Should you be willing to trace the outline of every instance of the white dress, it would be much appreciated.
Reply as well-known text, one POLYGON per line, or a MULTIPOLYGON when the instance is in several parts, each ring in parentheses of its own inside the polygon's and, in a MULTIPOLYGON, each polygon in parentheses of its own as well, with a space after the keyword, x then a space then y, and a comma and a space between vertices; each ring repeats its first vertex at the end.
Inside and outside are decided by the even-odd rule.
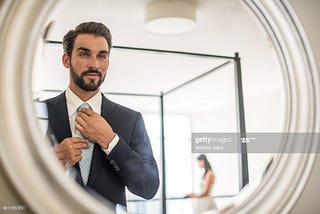
MULTIPOLYGON (((200 214, 207 211, 212 210, 217 210, 217 206, 214 199, 211 195, 211 189, 208 196, 199 198, 194 198, 193 201, 193 214, 200 214)), ((201 190, 203 190, 205 183, 204 179, 201 179, 200 186, 201 190)))

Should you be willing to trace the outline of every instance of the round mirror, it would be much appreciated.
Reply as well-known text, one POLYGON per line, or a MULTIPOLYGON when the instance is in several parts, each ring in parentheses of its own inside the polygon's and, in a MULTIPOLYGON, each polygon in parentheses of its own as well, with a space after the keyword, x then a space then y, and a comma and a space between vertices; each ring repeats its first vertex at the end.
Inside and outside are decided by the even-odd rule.
MULTIPOLYGON (((44 142, 32 99, 45 99, 65 90, 69 73, 61 66, 62 47, 60 43, 63 35, 82 21, 94 20, 104 22, 111 30, 114 42, 107 79, 101 90, 111 99, 143 113, 152 142, 155 157, 162 172, 166 172, 160 190, 153 201, 144 202, 128 192, 128 211, 134 212, 142 207, 149 209, 167 206, 168 213, 179 213, 179 207, 186 207, 187 211, 192 209, 191 199, 183 199, 184 194, 198 190, 198 179, 202 174, 197 165, 196 159, 198 154, 191 151, 191 133, 238 133, 239 94, 234 93, 238 87, 234 52, 239 52, 241 59, 242 82, 246 133, 319 133, 318 119, 319 79, 307 38, 290 4, 284 2, 278 3, 267 1, 191 1, 197 10, 197 27, 190 32, 174 35, 157 35, 144 30, 143 13, 149 2, 120 1, 116 3, 109 1, 98 1, 94 3, 85 1, 49 1, 32 0, 24 2, 4 0, 1 4, 1 43, 2 52, 0 62, 1 94, 0 98, 1 126, 1 164, 5 175, 34 212, 50 211, 56 213, 72 212, 89 213, 114 212, 88 194, 66 177, 48 143, 44 142), (160 117, 161 103, 164 104, 165 148, 161 147, 160 117), (88 11, 91 6, 96 9, 88 11), (30 192, 34 193, 31 199, 30 192)), ((309 136, 303 135, 303 149, 289 137, 281 141, 281 150, 268 152, 261 150, 246 154, 247 164, 239 160, 239 152, 225 152, 228 154, 207 153, 216 175, 213 194, 219 208, 228 207, 229 212, 289 211, 299 196, 312 168, 319 142, 316 135, 309 136), (245 187, 244 171, 237 171, 243 166, 247 168, 249 185, 245 187), (271 159, 273 164, 266 169, 271 159), (225 165, 231 170, 226 172, 225 165)))

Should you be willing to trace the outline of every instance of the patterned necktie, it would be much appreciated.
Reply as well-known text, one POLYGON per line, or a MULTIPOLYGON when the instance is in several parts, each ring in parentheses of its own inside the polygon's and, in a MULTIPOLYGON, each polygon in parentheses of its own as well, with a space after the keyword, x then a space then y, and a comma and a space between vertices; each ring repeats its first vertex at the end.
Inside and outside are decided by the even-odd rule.
MULTIPOLYGON (((79 163, 80 168, 82 177, 85 186, 86 185, 87 185, 90 170, 91 166, 92 157, 94 145, 95 144, 89 141, 89 145, 90 147, 86 149, 82 149, 82 158, 79 163)), ((86 103, 82 103, 79 108, 90 108, 90 105, 86 103)), ((84 138, 81 133, 77 131, 79 137, 84 138)))

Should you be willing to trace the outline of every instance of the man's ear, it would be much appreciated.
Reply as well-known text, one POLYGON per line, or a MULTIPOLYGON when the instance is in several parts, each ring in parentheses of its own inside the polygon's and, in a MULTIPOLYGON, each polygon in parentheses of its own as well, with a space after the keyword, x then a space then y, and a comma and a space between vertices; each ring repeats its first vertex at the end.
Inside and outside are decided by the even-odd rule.
POLYGON ((65 68, 70 68, 70 58, 65 52, 62 57, 62 62, 65 68))

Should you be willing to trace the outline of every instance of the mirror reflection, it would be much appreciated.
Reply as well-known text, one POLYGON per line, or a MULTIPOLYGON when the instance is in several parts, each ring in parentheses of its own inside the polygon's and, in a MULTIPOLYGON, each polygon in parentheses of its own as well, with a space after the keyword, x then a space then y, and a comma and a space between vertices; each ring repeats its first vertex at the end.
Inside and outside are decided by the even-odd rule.
POLYGON ((239 52, 241 59, 242 83, 246 132, 280 132, 282 127, 282 114, 283 104, 281 100, 283 93, 280 70, 271 45, 261 29, 237 1, 190 1, 196 11, 196 27, 185 33, 161 34, 151 33, 145 29, 144 13, 152 1, 139 1, 135 3, 125 0, 116 3, 109 1, 97 1, 93 4, 82 0, 76 2, 70 1, 51 19, 41 42, 33 73, 33 91, 40 127, 53 143, 53 149, 67 174, 97 199, 105 198, 108 205, 121 204, 130 213, 163 213, 164 208, 167 213, 199 213, 209 210, 223 209, 232 205, 232 201, 248 183, 259 183, 275 155, 262 151, 246 154, 247 162, 244 162, 238 150, 194 150, 193 134, 200 133, 214 134, 239 133, 239 110, 234 55, 239 52), (111 31, 112 43, 109 41, 110 37, 104 25, 111 31), (88 6, 94 6, 94 10, 87 11, 88 6), (203 163, 210 163, 210 171, 203 163), (102 34, 95 32, 101 27, 102 34), (197 160, 205 155, 205 160, 197 160), (89 104, 80 107, 84 103, 89 104))

